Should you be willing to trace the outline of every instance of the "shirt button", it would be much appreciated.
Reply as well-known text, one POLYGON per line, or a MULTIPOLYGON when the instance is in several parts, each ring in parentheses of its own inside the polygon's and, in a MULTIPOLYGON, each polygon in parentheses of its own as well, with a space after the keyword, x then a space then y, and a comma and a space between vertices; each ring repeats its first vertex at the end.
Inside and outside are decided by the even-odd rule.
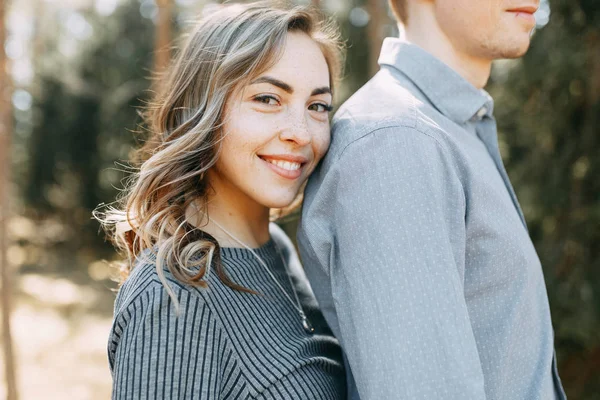
POLYGON ((477 113, 477 117, 480 119, 482 119, 487 113, 487 107, 483 106, 477 113))

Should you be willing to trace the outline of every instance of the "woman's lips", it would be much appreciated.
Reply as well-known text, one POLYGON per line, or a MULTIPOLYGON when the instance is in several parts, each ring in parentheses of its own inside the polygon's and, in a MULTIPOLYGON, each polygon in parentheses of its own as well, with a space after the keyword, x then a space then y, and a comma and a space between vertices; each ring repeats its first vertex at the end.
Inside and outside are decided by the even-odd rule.
POLYGON ((306 162, 304 158, 296 157, 286 157, 285 159, 266 156, 259 156, 260 159, 266 163, 266 164, 272 171, 285 178, 293 180, 299 178, 302 174, 306 162))

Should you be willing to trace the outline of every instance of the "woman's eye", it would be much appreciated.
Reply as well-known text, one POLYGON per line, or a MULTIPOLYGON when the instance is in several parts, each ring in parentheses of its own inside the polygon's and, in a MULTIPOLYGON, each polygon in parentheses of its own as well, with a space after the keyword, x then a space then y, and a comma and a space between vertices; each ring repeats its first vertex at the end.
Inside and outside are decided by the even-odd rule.
POLYGON ((332 111, 332 107, 330 105, 322 103, 314 103, 309 106, 309 109, 312 110, 319 112, 328 112, 332 111))
POLYGON ((275 97, 267 95, 262 95, 254 97, 254 100, 258 102, 263 103, 267 105, 278 105, 279 103, 278 99, 275 98, 275 97))

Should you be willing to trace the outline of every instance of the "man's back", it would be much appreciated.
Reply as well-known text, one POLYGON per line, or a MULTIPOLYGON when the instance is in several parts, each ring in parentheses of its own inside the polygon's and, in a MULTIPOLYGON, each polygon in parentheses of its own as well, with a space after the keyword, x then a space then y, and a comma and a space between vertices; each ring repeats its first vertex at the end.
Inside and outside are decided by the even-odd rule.
POLYGON ((492 100, 443 63, 416 46, 394 39, 386 39, 380 60, 382 70, 342 106, 335 118, 331 149, 307 186, 302 221, 298 237, 305 267, 328 322, 341 341, 362 399, 406 398, 415 399, 550 399, 563 397, 553 357, 553 334, 542 270, 517 201, 501 161, 497 143, 492 100))

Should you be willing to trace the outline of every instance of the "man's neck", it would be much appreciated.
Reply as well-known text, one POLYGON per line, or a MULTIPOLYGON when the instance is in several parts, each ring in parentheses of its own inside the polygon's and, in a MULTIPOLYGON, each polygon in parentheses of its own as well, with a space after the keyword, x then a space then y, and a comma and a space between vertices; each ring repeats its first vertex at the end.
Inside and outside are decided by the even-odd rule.
MULTIPOLYGON (((479 89, 484 87, 489 79, 492 61, 478 58, 460 51, 456 49, 441 30, 435 21, 415 21, 411 19, 409 26, 402 29, 404 39, 420 47, 434 56, 443 62, 468 81, 474 86, 479 89)), ((428 19, 428 16, 423 16, 424 19, 428 19)))

